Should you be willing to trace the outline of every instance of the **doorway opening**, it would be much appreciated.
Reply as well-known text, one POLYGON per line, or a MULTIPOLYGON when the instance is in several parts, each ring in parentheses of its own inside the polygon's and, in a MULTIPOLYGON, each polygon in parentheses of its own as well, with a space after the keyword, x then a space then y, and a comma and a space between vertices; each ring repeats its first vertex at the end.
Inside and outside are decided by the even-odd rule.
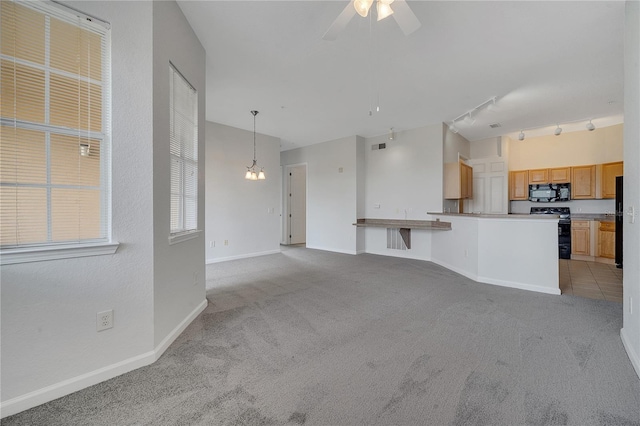
POLYGON ((307 164, 285 166, 285 173, 283 174, 285 193, 285 211, 283 228, 285 232, 283 240, 286 245, 302 245, 306 244, 306 220, 307 164))

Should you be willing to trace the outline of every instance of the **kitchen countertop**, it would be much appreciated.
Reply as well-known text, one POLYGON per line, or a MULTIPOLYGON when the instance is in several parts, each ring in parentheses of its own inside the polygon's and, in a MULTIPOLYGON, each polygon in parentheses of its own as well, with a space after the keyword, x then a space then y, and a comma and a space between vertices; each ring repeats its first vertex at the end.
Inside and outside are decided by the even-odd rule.
POLYGON ((611 214, 584 213, 571 213, 571 219, 576 220, 591 220, 605 222, 615 222, 615 215, 611 214))
POLYGON ((428 220, 412 220, 390 219, 381 219, 359 218, 353 225, 360 227, 378 227, 395 228, 418 229, 449 230, 451 230, 451 223, 438 220, 434 221, 428 220))
POLYGON ((447 216, 466 217, 473 218, 506 219, 531 219, 540 220, 559 219, 559 215, 553 214, 536 215, 524 214, 495 214, 473 213, 464 213, 442 212, 427 212, 427 214, 436 216, 437 215, 447 216))

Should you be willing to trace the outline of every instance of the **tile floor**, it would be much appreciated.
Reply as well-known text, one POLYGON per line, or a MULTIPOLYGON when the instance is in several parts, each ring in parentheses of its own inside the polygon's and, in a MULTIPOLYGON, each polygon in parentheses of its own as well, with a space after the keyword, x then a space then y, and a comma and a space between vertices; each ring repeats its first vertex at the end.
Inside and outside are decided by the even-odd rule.
POLYGON ((560 287, 562 294, 570 294, 583 297, 595 299, 602 299, 622 303, 623 299, 622 269, 616 268, 616 266, 602 263, 574 260, 560 259, 559 268, 559 277, 560 287))

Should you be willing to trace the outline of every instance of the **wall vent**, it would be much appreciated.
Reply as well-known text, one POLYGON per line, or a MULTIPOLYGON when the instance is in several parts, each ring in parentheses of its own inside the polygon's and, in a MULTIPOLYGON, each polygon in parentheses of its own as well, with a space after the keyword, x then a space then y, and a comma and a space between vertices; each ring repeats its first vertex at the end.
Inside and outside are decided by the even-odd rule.
POLYGON ((499 123, 492 123, 494 124, 490 124, 489 127, 492 128, 497 128, 501 127, 501 124, 499 123))
POLYGON ((387 249, 403 250, 407 250, 407 247, 400 233, 399 228, 387 228, 387 249))
POLYGON ((373 144, 371 147, 372 150, 379 150, 386 149, 386 143, 381 143, 379 144, 373 144))

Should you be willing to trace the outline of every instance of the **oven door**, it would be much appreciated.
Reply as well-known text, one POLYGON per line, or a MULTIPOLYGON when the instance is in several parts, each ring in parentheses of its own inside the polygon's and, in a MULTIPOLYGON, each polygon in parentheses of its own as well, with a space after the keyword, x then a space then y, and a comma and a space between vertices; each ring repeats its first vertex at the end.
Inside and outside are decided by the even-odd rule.
POLYGON ((565 221, 561 220, 558 225, 558 238, 559 254, 559 258, 564 259, 570 259, 571 255, 571 226, 570 221, 565 221))

